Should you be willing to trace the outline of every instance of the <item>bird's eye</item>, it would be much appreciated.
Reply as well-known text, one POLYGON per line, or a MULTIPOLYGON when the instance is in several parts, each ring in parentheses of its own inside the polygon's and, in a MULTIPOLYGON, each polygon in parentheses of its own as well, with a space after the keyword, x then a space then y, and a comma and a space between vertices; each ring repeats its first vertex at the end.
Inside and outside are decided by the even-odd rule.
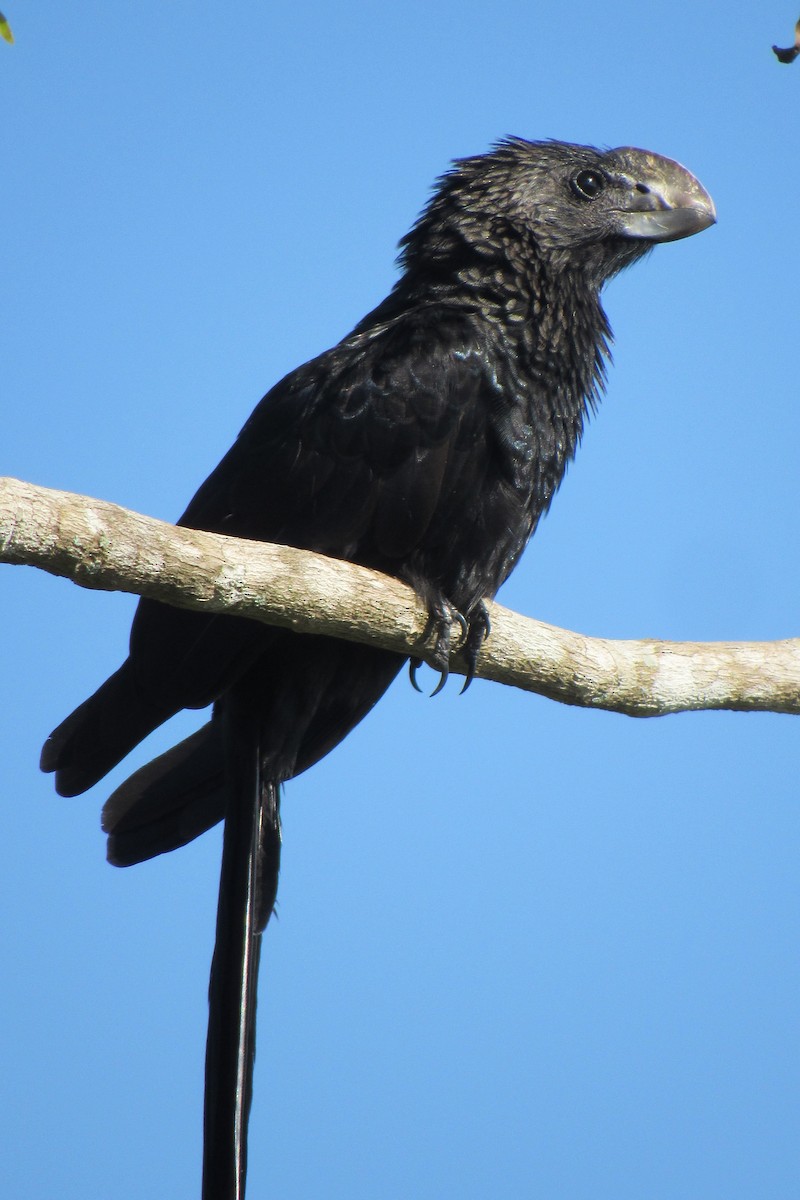
POLYGON ((576 195, 583 199, 594 200, 603 190, 606 182, 604 177, 600 172, 590 169, 586 169, 579 172, 571 182, 572 189, 576 195))

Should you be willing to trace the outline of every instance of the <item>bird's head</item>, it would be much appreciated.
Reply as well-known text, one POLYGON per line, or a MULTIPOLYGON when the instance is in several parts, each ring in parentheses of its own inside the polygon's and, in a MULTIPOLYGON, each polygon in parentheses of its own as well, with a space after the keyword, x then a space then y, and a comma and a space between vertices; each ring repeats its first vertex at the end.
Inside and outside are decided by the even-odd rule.
POLYGON ((608 150, 556 141, 533 142, 511 137, 487 154, 459 160, 440 182, 433 199, 406 241, 405 262, 423 248, 426 257, 440 260, 467 255, 486 263, 500 256, 522 266, 533 257, 555 270, 577 270, 599 287, 609 277, 644 254, 655 243, 688 237, 710 226, 717 219, 713 201, 697 179, 678 162, 631 146, 608 150))

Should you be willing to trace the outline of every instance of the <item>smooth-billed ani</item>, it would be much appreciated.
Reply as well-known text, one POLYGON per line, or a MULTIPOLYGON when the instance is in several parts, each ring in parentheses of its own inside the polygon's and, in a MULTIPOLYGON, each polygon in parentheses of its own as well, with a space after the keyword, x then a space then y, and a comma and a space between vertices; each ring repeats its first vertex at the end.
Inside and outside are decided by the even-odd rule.
MULTIPOLYGON (((388 297, 336 346, 288 375, 264 397, 217 468, 201 487, 178 523, 185 526, 297 546, 378 569, 412 584, 429 608, 437 636, 437 663, 446 674, 451 626, 463 626, 468 683, 489 625, 484 604, 505 580, 554 496, 602 388, 611 331, 599 299, 604 282, 659 243, 692 235, 715 222, 714 203, 695 178, 672 160, 629 147, 607 151, 555 141, 531 143, 514 137, 487 154, 456 161, 401 246, 400 277, 388 297)), ((205 727, 134 774, 108 799, 103 816, 111 863, 125 866, 180 846, 225 816, 226 825, 207 1057, 205 1197, 240 1196, 244 1188, 246 1123, 251 1084, 254 998, 260 935, 274 904, 279 858, 279 789, 333 748, 375 704, 402 666, 403 659, 385 651, 141 600, 133 623, 129 657, 111 678, 53 732, 43 749, 42 768, 55 773, 58 793, 73 796, 95 784, 148 733, 182 708, 215 707, 205 727)))

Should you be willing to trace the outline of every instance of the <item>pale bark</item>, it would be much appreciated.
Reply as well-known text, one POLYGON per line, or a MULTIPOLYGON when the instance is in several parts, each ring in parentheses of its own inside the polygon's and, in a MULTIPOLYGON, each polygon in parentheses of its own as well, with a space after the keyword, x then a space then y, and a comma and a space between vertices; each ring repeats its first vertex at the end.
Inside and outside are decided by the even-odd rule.
MULTIPOLYGON (((246 541, 176 527, 99 500, 7 479, 0 479, 0 562, 35 566, 91 589, 131 592, 183 607, 233 613, 299 631, 322 633, 426 658, 426 611, 412 591, 400 582, 358 566, 287 547, 246 541)), ((589 637, 526 618, 495 604, 489 606, 493 630, 480 656, 477 675, 569 703, 643 716, 698 709, 758 710, 800 713, 800 638, 775 642, 672 643, 654 640, 622 641, 589 637)), ((462 670, 456 651, 451 664, 454 671, 462 670)))

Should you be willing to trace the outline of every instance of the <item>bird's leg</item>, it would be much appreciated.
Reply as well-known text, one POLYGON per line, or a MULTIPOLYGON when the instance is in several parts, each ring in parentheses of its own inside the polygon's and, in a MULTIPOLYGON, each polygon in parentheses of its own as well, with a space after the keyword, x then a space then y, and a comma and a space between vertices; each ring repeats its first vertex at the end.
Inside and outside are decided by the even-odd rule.
POLYGON ((489 635, 491 628, 490 619, 485 604, 481 601, 470 615, 467 630, 461 648, 461 653, 466 665, 465 680, 461 690, 461 695, 469 687, 475 675, 477 660, 480 650, 489 635))
MULTIPOLYGON (((440 594, 429 600, 429 618, 422 636, 425 641, 434 633, 436 641, 428 659, 431 665, 440 672, 439 682, 431 694, 431 698, 443 690, 448 678, 452 628, 455 623, 460 627, 462 640, 468 636, 468 624, 464 616, 440 594)), ((419 658, 411 658, 409 666, 410 681, 415 690, 422 692, 416 681, 416 673, 423 660, 419 658)))

